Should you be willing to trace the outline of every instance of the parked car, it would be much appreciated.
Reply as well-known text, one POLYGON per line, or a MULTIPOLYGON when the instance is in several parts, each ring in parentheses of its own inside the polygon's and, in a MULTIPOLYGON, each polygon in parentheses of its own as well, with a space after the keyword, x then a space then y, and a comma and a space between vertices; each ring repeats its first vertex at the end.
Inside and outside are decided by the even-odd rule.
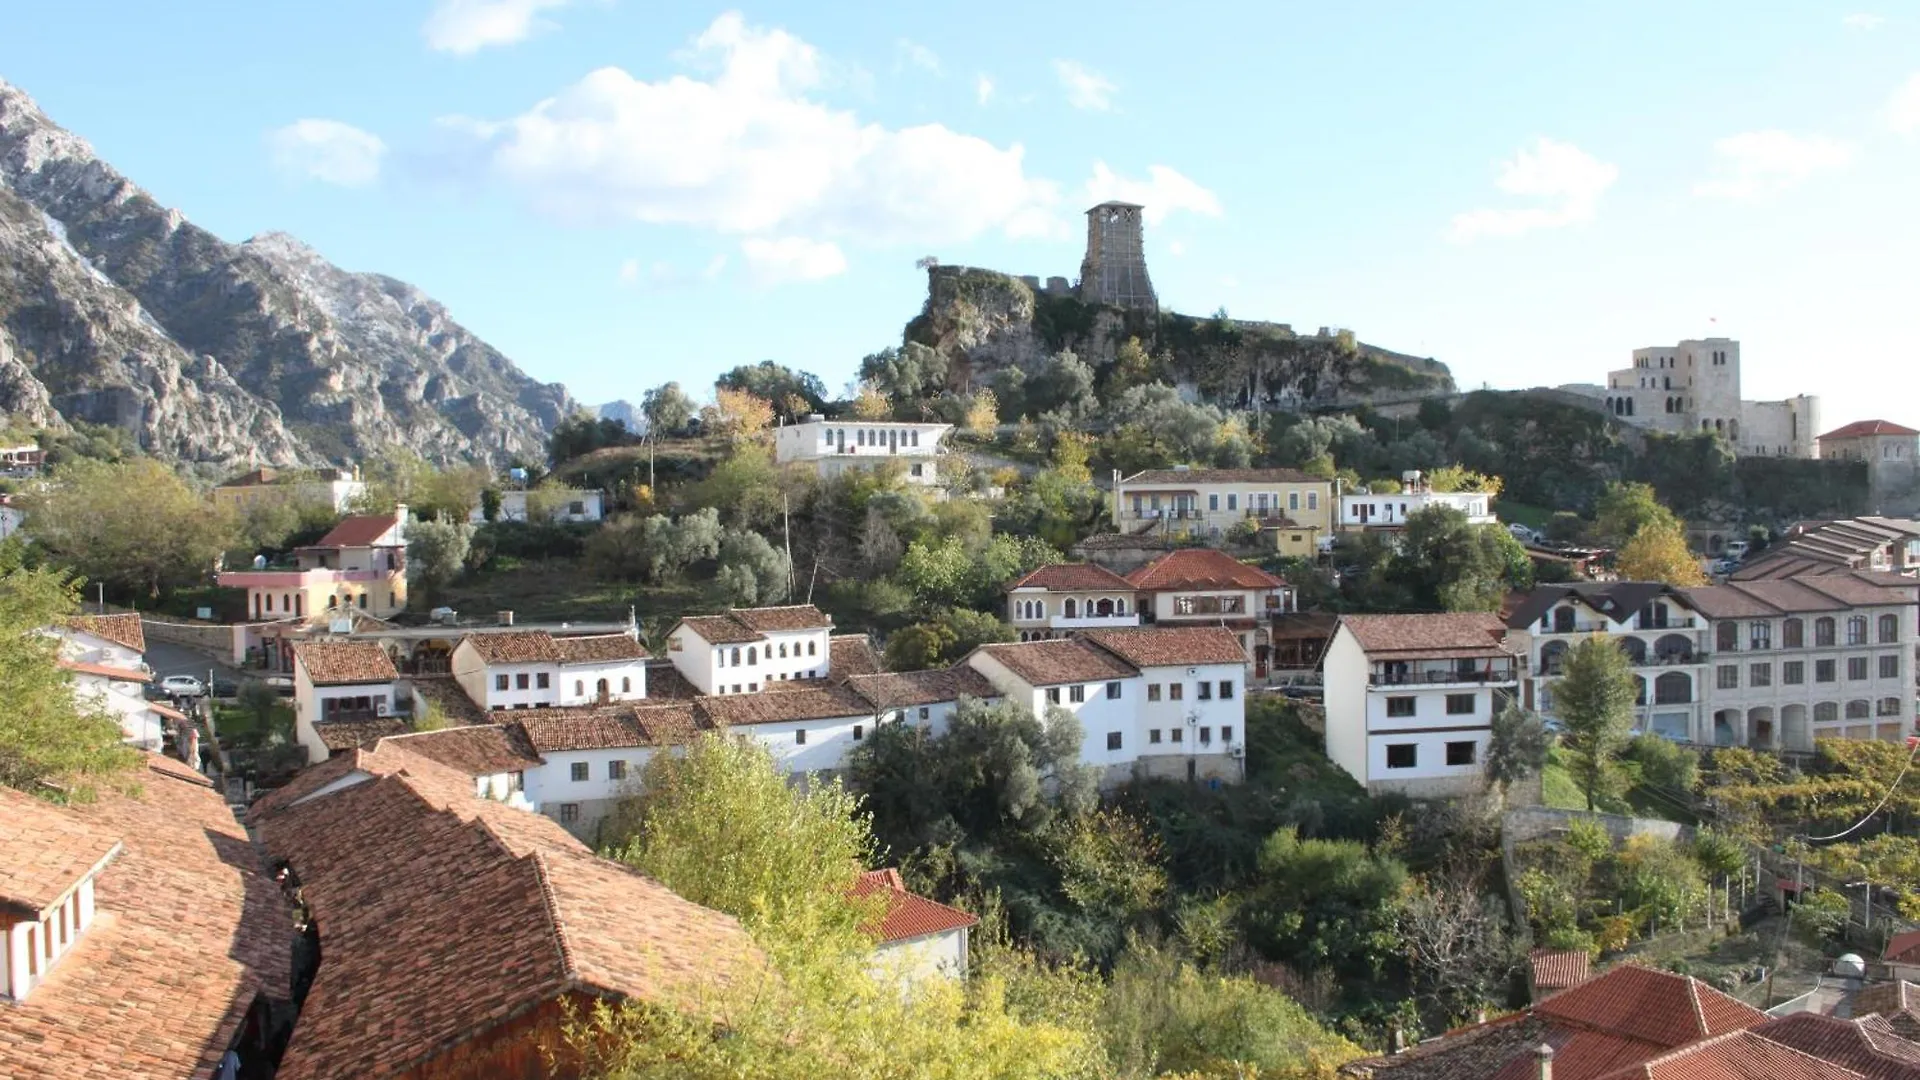
POLYGON ((294 681, 291 676, 283 675, 267 675, 263 681, 280 695, 284 697, 292 697, 295 693, 294 681))
POLYGON ((1750 544, 1746 541, 1742 540, 1727 541, 1723 548, 1723 556, 1730 561, 1737 562, 1743 559, 1748 553, 1750 544))
POLYGON ((175 674, 164 677, 159 684, 161 690, 172 697, 181 698, 196 698, 206 695, 206 685, 195 676, 175 674))
POLYGON ((1508 532, 1523 543, 1533 543, 1539 540, 1539 534, 1534 530, 1522 524, 1514 523, 1508 525, 1508 532))

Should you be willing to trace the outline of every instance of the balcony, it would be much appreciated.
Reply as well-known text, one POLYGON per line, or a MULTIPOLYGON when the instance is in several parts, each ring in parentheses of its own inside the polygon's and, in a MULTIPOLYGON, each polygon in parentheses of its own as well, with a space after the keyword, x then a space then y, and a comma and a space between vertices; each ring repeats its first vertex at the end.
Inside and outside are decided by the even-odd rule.
POLYGON ((1517 677, 1512 669, 1496 669, 1492 671, 1461 671, 1450 669, 1430 669, 1404 672, 1374 672, 1369 677, 1369 685, 1376 687, 1405 687, 1459 685, 1483 685, 1513 683, 1517 677))
POLYGON ((1636 618, 1634 630, 1644 632, 1657 632, 1669 630, 1697 628, 1699 621, 1693 616, 1669 618, 1665 623, 1643 623, 1636 618))
POLYGON ((1138 510, 1128 510, 1121 516, 1125 520, 1145 521, 1150 520, 1202 520, 1205 515, 1200 509, 1188 508, 1167 508, 1161 509, 1146 508, 1138 510))
POLYGON ((291 590, 342 583, 371 583, 383 581, 399 570, 343 570, 318 568, 305 570, 288 568, 221 572, 217 579, 219 584, 227 587, 281 589, 291 590))
POLYGON ((1575 620, 1569 624, 1562 624, 1556 623, 1551 629, 1536 631, 1543 635, 1607 633, 1611 624, 1603 620, 1575 620))
POLYGON ((1139 616, 1135 614, 1116 614, 1103 616, 1080 616, 1076 617, 1054 616, 1047 620, 1048 625, 1054 629, 1069 630, 1137 627, 1139 623, 1139 616))

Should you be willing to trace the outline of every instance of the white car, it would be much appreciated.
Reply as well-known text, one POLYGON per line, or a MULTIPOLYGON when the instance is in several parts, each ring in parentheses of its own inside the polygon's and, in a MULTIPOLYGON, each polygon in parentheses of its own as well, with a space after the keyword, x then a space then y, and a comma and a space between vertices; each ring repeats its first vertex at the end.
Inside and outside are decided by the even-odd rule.
POLYGON ((1531 543, 1539 540, 1539 535, 1532 529, 1522 524, 1514 523, 1508 526, 1509 533, 1523 543, 1531 543))
POLYGON ((158 686, 164 692, 177 698, 195 698, 203 696, 206 692, 205 683, 193 676, 176 674, 163 677, 158 686))

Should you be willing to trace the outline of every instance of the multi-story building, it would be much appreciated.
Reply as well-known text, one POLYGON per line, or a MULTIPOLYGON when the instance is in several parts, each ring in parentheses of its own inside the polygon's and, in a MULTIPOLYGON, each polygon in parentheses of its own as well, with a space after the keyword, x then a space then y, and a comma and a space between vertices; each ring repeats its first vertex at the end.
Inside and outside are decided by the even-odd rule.
MULTIPOLYGON (((566 489, 551 492, 538 490, 531 492, 521 487, 500 492, 495 521, 529 521, 537 512, 544 520, 576 524, 599 522, 605 517, 605 495, 600 490, 566 489)), ((469 512, 469 523, 477 525, 487 521, 484 507, 475 507, 469 512)))
POLYGON ((406 561, 407 507, 402 503, 393 514, 345 517, 316 544, 295 550, 293 567, 269 567, 259 558, 254 569, 219 573, 218 582, 224 586, 248 590, 247 608, 253 621, 317 618, 356 610, 383 619, 404 610, 407 602, 406 561))
POLYGON ((1544 586, 1530 594, 1508 621, 1529 659, 1527 699, 1543 716, 1554 716, 1553 687, 1568 649, 1587 636, 1602 635, 1627 652, 1636 670, 1636 729, 1698 744, 1810 750, 1816 738, 1900 740, 1914 731, 1916 619, 1920 581, 1872 572, 1842 571, 1683 589, 1644 582, 1544 586))
POLYGON ((776 461, 781 464, 801 463, 815 468, 821 477, 831 477, 851 468, 873 468, 887 462, 900 462, 903 479, 910 485, 932 487, 939 483, 937 463, 941 442, 953 427, 947 424, 860 420, 852 417, 830 421, 818 415, 810 415, 805 421, 781 427, 775 437, 776 461))
POLYGON ((1395 791, 1418 797, 1462 794, 1482 785, 1492 719, 1518 692, 1520 655, 1507 638, 1507 627, 1496 614, 1349 615, 1341 618, 1323 659, 1327 756, 1373 793, 1395 791))
POLYGON ((1491 496, 1483 492, 1435 492, 1419 472, 1411 472, 1406 475, 1401 492, 1374 494, 1365 492, 1340 495, 1338 527, 1342 530, 1402 528, 1410 515, 1432 506, 1446 506, 1465 514, 1470 524, 1493 524, 1498 520, 1491 512, 1491 496))
POLYGON ((1920 431, 1885 420, 1867 420, 1852 423, 1820 436, 1818 443, 1820 458, 1865 462, 1868 473, 1870 506, 1875 514, 1920 514, 1920 431))
POLYGON ((1137 626, 1140 620, 1134 586, 1124 577, 1096 563, 1052 564, 1040 567, 1006 585, 1008 620, 1023 641, 1062 637, 1081 630, 1137 626))
POLYGON ((1295 611, 1295 591, 1283 579, 1210 548, 1185 548, 1172 551, 1126 576, 1137 593, 1137 605, 1144 624, 1162 626, 1213 626, 1225 629, 1235 636, 1257 679, 1267 676, 1271 653, 1270 620, 1295 611))
POLYGON ((397 715, 397 672, 383 648, 367 642, 313 642, 294 646, 294 701, 296 742, 307 750, 309 763, 322 762, 338 751, 347 750, 382 736, 406 732, 406 722, 397 715))
POLYGON ((85 706, 100 708, 118 720, 126 743, 148 751, 162 750, 168 723, 184 725, 187 717, 169 705, 147 700, 145 691, 152 678, 144 659, 145 643, 144 630, 139 614, 125 614, 72 617, 52 631, 60 639, 58 664, 72 677, 75 700, 85 706))
POLYGON ((1610 372, 1606 388, 1569 388, 1601 398, 1605 410, 1624 423, 1670 434, 1713 432, 1722 436, 1738 455, 1814 458, 1819 427, 1819 398, 1802 394, 1782 401, 1757 402, 1741 400, 1740 343, 1727 337, 1682 341, 1676 345, 1635 349, 1631 367, 1610 372))
POLYGON ((345 514, 367 489, 356 470, 330 468, 289 474, 263 467, 226 481, 212 490, 215 504, 241 511, 271 502, 302 502, 329 507, 336 513, 345 514))
POLYGON ((643 699, 646 695, 646 650, 632 633, 558 637, 542 629, 512 632, 468 635, 453 649, 451 671, 455 680, 475 703, 486 709, 516 709, 573 706, 643 699))
POLYGON ((831 619, 812 605, 735 609, 721 615, 684 617, 669 635, 668 654, 676 668, 700 693, 713 695, 754 693, 775 682, 829 677, 831 670, 831 619))
POLYGON ((1730 576, 1735 580, 1782 578, 1857 570, 1879 571, 1910 577, 1920 576, 1920 521, 1881 517, 1864 517, 1834 521, 1797 522, 1771 548, 1744 561, 1730 576))
POLYGON ((1133 534, 1155 527, 1167 536, 1196 536, 1218 544, 1240 523, 1252 520, 1275 548, 1289 555, 1313 556, 1320 536, 1330 533, 1335 509, 1331 483, 1292 469, 1196 469, 1178 465, 1173 469, 1146 470, 1124 478, 1114 473, 1113 522, 1118 533, 1133 534))

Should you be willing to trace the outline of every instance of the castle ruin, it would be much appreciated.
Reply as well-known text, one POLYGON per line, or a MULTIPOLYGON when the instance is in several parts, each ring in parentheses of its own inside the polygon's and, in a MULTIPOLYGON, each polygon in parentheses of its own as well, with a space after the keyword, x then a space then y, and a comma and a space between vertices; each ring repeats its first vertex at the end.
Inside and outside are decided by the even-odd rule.
POLYGON ((1157 300, 1148 275, 1143 243, 1141 205, 1109 200, 1086 210, 1088 222, 1087 247, 1080 274, 1080 297, 1083 302, 1157 311, 1157 300))

